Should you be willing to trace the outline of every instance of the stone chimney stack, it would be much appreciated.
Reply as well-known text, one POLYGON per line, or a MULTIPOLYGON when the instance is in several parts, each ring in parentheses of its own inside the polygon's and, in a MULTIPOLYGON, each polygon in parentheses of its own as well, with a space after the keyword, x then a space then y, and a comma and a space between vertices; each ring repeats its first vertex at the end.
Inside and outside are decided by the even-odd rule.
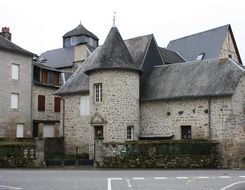
POLYGON ((0 32, 0 35, 9 40, 10 42, 11 40, 11 35, 9 27, 2 27, 2 32, 0 32))

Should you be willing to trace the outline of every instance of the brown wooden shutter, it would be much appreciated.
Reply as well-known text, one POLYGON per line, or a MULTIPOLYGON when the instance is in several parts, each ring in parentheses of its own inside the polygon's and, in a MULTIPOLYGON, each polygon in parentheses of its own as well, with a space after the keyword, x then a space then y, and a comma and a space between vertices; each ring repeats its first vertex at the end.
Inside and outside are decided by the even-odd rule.
POLYGON ((45 96, 42 95, 38 95, 38 111, 45 111, 45 96))
POLYGON ((61 98, 59 97, 54 97, 54 112, 60 112, 60 108, 61 98))
POLYGON ((41 73, 41 82, 47 84, 48 82, 48 72, 46 70, 42 70, 41 73))
POLYGON ((54 72, 54 84, 55 86, 59 86, 60 82, 60 73, 56 72, 54 72))

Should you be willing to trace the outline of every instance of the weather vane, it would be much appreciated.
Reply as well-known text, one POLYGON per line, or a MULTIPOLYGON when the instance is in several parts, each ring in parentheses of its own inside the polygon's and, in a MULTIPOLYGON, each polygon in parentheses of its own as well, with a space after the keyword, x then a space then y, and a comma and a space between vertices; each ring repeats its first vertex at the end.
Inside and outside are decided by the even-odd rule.
POLYGON ((114 12, 113 15, 113 26, 111 27, 116 27, 115 20, 116 16, 116 12, 114 12))

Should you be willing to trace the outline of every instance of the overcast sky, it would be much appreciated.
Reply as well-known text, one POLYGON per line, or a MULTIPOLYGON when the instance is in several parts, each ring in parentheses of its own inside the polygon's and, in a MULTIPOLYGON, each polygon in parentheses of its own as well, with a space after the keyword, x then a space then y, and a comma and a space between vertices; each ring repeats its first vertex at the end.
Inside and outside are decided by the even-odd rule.
POLYGON ((227 24, 231 24, 233 31, 243 62, 245 62, 245 17, 244 0, 163 0, 68 0, 8 0, 1 1, 0 10, 0 27, 6 26, 10 28, 12 35, 12 41, 22 47, 37 54, 39 54, 48 50, 62 47, 62 37, 65 33, 79 25, 80 21, 89 30, 99 37, 101 45, 104 41, 106 36, 112 25, 113 12, 116 11, 116 24, 123 38, 125 39, 148 34, 154 34, 159 46, 166 47, 169 41, 178 38, 227 24))

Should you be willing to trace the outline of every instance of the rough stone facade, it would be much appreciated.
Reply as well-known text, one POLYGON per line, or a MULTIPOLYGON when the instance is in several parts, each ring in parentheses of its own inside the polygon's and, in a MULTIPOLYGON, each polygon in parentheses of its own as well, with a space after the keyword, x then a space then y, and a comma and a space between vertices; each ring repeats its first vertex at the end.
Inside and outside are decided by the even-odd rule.
POLYGON ((38 123, 38 133, 41 135, 43 132, 43 127, 45 124, 49 124, 54 125, 54 136, 57 137, 61 135, 60 132, 60 112, 55 112, 54 109, 54 98, 57 97, 52 94, 57 90, 57 88, 41 85, 34 84, 32 88, 32 115, 33 121, 38 123), (38 111, 38 95, 42 95, 45 96, 45 111, 38 111))
MULTIPOLYGON (((65 144, 69 146, 76 146, 80 147, 84 149, 84 152, 89 152, 89 150, 92 156, 93 147, 92 134, 92 128, 90 122, 90 116, 81 116, 80 113, 80 99, 81 95, 75 95, 71 96, 64 96, 62 101, 65 101, 65 107, 64 105, 65 114, 65 118, 63 118, 64 114, 61 114, 61 117, 62 125, 64 120, 64 136, 65 144)), ((68 151, 70 150, 65 150, 68 151)))
POLYGON ((0 137, 16 138, 16 124, 24 124, 24 137, 30 137, 32 133, 31 132, 32 127, 31 110, 31 92, 32 60, 32 56, 28 56, 15 53, 7 52, 9 51, 0 50, 0 58, 1 62, 0 67, 1 72, 0 79, 0 87, 1 85, 0 92, 1 96, 0 101, 0 137), (11 109, 11 93, 15 93, 19 95, 19 102, 18 109, 16 110, 11 109), (19 65, 19 80, 12 79, 11 75, 12 63, 19 65))
POLYGON ((93 126, 99 125, 103 125, 104 142, 109 142, 113 141, 120 142, 125 142, 127 135, 127 126, 133 126, 133 139, 136 140, 139 135, 139 73, 134 71, 114 70, 107 70, 103 71, 97 71, 90 74, 90 79, 89 86, 91 94, 90 95, 90 100, 91 110, 90 114, 92 118, 93 126), (95 102, 94 91, 94 84, 102 82, 102 102, 95 102), (93 117, 97 114, 102 118, 102 122, 93 121, 93 117))
POLYGON ((181 139, 181 126, 191 126, 192 134, 192 139, 203 139, 218 140, 220 143, 220 147, 223 157, 223 161, 222 165, 225 167, 244 167, 245 156, 245 148, 244 150, 245 139, 245 76, 240 81, 234 95, 232 96, 211 98, 189 99, 142 102, 141 105, 141 135, 166 135, 173 134, 175 139, 181 139))

